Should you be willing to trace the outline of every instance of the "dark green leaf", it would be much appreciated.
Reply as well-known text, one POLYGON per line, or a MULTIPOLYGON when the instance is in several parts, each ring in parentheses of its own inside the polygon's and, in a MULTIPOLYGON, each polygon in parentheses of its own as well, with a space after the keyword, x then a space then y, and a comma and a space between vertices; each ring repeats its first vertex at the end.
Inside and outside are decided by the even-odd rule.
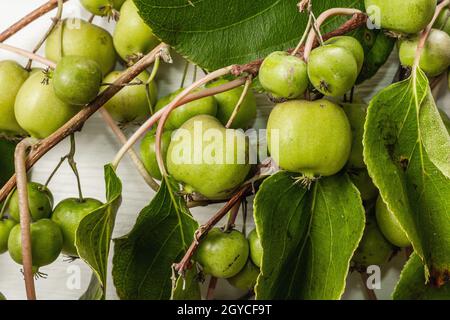
POLYGON ((0 186, 3 186, 9 179, 13 175, 14 171, 14 154, 16 143, 1 139, 0 140, 0 186))
MULTIPOLYGON (((178 52, 203 68, 213 70, 228 65, 248 62, 265 56, 274 51, 295 47, 302 35, 307 24, 308 17, 306 13, 299 14, 297 7, 299 0, 260 0, 256 1, 240 0, 135 0, 143 18, 152 28, 154 33, 161 39, 173 47, 178 52)), ((317 15, 328 9, 338 7, 351 7, 363 9, 364 5, 362 0, 321 0, 313 2, 313 11, 317 15)), ((323 32, 328 32, 337 28, 347 18, 335 17, 328 20, 323 27, 323 32)))
POLYGON ((7 300, 5 296, 0 292, 0 300, 7 300))
MULTIPOLYGON (((120 299, 167 299, 171 298, 172 283, 171 279, 172 273, 172 265, 180 260, 193 239, 193 235, 198 225, 189 212, 184 199, 179 193, 179 185, 168 176, 163 181, 159 190, 148 206, 141 211, 133 228, 129 234, 121 238, 115 240, 115 246, 113 262, 113 279, 120 299)), ((185 288, 190 288, 195 285, 188 281, 197 281, 191 277, 187 277, 185 288)), ((176 295, 181 295, 178 291, 176 295)))
POLYGON ((376 95, 369 105, 364 138, 364 157, 370 174, 389 208, 395 215, 406 232, 419 256, 424 260, 432 281, 439 284, 445 281, 446 276, 450 271, 450 190, 450 138, 433 100, 426 76, 418 69, 411 78, 388 87, 376 95))
POLYGON ((83 295, 78 299, 80 300, 100 300, 104 299, 104 294, 103 290, 102 285, 95 274, 92 274, 91 277, 89 285, 87 289, 83 295))
POLYGON ((112 235, 117 211, 121 203, 122 184, 111 165, 106 165, 104 170, 105 172, 106 196, 107 202, 102 206, 86 216, 81 222, 77 230, 76 239, 76 245, 79 256, 83 260, 90 266, 97 278, 103 291, 103 299, 106 290, 107 270, 107 265, 112 235))
POLYGON ((450 300, 450 283, 443 286, 441 288, 433 287, 426 283, 425 268, 420 258, 417 254, 413 253, 402 271, 399 281, 394 291, 393 296, 394 300, 450 300))
POLYGON ((339 299, 343 293, 350 260, 362 236, 365 223, 365 214, 358 192, 346 175, 341 175, 319 179, 308 192, 296 182, 293 175, 285 172, 280 172, 265 180, 255 198, 254 212, 257 231, 260 236, 263 249, 263 262, 256 289, 257 299, 339 299))

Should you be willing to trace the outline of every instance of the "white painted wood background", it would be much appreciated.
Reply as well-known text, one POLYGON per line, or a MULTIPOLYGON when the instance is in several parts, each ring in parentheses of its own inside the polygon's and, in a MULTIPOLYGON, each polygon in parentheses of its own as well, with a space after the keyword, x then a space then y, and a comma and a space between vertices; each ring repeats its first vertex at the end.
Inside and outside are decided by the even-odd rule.
MULTIPOLYGON (((77 159, 85 196, 104 200, 103 166, 112 160, 119 147, 112 134, 105 126, 99 116, 95 116, 86 123, 82 133, 77 134, 77 159)), ((36 280, 37 299, 76 299, 83 293, 89 282, 90 270, 80 261, 69 264, 60 256, 56 262, 49 266, 42 268, 43 272, 48 274, 48 278, 36 280), (71 277, 78 269, 80 273, 80 288, 73 288, 71 277)), ((145 185, 127 157, 119 167, 118 173, 123 182, 123 203, 118 214, 114 237, 122 236, 130 230, 140 209, 147 205, 154 193, 145 185)), ((14 263, 7 253, 0 257, 0 292, 4 293, 8 299, 24 299, 25 295, 20 266, 14 263)), ((22 0, 8 1, 2 0, 0 4, 0 30, 4 29, 33 9, 47 1, 45 0, 22 0)), ((27 49, 32 49, 37 41, 46 30, 54 13, 49 13, 6 42, 27 49)), ((50 185, 56 203, 65 198, 76 196, 76 186, 74 177, 67 165, 64 165, 50 185)), ((158 75, 159 96, 162 96, 178 88, 184 63, 175 55, 175 64, 168 66, 164 66, 158 75)), ((68 150, 68 144, 66 140, 48 153, 33 169, 33 181, 44 182, 58 161, 68 150)), ((401 253, 388 265, 382 269, 382 286, 376 293, 380 299, 388 299, 397 280, 400 268, 404 261, 404 255, 401 253)), ((373 95, 377 88, 385 86, 393 77, 395 70, 395 57, 393 63, 382 70, 372 82, 357 90, 361 96, 373 95)), ((343 299, 365 299, 359 274, 350 274, 348 280, 348 285, 343 299)), ((243 293, 228 285, 225 281, 219 281, 216 297, 227 299, 235 298, 243 293)), ((83 10, 77 0, 71 0, 65 6, 64 16, 79 16, 87 19, 90 15, 83 10)), ((265 97, 260 95, 257 126, 263 127, 271 106, 265 97)), ((194 209, 194 215, 202 223, 212 215, 218 206, 194 209)), ((440 91, 438 104, 445 107, 449 112, 450 96, 447 90, 447 86, 443 85, 440 91)), ((1 51, 0 59, 14 59, 26 64, 26 59, 1 51)), ((109 278, 107 299, 117 299, 111 277, 109 278)), ((114 23, 109 23, 104 19, 96 18, 94 22, 112 31, 114 23)), ((250 217, 249 222, 250 229, 253 224, 250 217)))

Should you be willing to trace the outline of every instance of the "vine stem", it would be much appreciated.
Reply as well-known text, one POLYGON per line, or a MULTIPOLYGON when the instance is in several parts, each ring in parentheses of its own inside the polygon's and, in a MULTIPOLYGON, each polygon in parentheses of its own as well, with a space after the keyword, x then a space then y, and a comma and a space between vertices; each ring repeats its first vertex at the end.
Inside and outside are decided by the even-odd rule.
POLYGON ((31 138, 24 138, 16 147, 14 158, 15 164, 15 170, 17 177, 17 190, 19 202, 20 223, 22 255, 22 260, 25 284, 27 299, 30 300, 36 300, 36 296, 32 263, 31 233, 30 228, 31 221, 29 209, 27 183, 27 171, 25 162, 27 153, 30 148, 38 142, 38 140, 31 138))
POLYGON ((420 58, 424 49, 427 40, 432 28, 440 13, 444 8, 450 4, 450 0, 443 0, 436 8, 435 13, 431 21, 427 27, 421 32, 417 48, 413 66, 412 71, 413 74, 416 74, 418 68, 420 63, 420 58))
MULTIPOLYGON (((44 35, 39 41, 36 45, 32 52, 35 53, 40 49, 46 40, 52 32, 61 19, 63 11, 63 7, 64 1, 62 0, 57 0, 57 7, 58 9, 56 14, 54 18, 52 18, 52 22, 49 28, 44 35)), ((32 63, 33 59, 29 59, 26 68, 28 70, 32 69, 31 68, 32 63)))
POLYGON ((194 90, 203 85, 222 76, 229 74, 234 66, 229 66, 217 70, 208 74, 199 80, 195 82, 181 92, 164 110, 159 120, 158 125, 156 132, 155 147, 156 157, 159 168, 162 175, 167 175, 163 157, 161 150, 161 140, 164 128, 165 123, 169 116, 171 111, 175 109, 182 100, 184 98, 190 93, 194 90))
MULTIPOLYGON (((32 150, 29 155, 26 162, 27 169, 31 168, 39 159, 60 142, 72 133, 80 129, 84 123, 112 97, 123 88, 123 84, 131 81, 135 78, 145 69, 152 64, 157 55, 168 48, 166 44, 162 43, 119 76, 114 83, 98 95, 91 103, 86 106, 79 112, 61 127, 48 137, 42 140, 37 147, 32 150)), ((0 191, 0 201, 4 200, 5 198, 14 187, 16 183, 16 177, 14 174, 2 188, 0 191)))
POLYGON ((246 97, 252 83, 252 77, 253 76, 249 75, 246 80, 243 91, 227 123, 225 127, 228 129, 229 128, 230 128, 239 111, 242 104, 245 98, 246 97))
MULTIPOLYGON (((136 168, 144 180, 154 191, 158 191, 159 185, 148 173, 143 164, 141 160, 134 150, 135 149, 129 148, 128 153, 136 168)), ((127 138, 106 109, 102 108, 99 111, 104 121, 110 128, 113 132, 121 144, 125 144, 127 142, 127 138)))
POLYGON ((218 278, 211 276, 209 283, 209 284, 206 297, 207 300, 212 300, 214 299, 214 295, 218 280, 218 278))
POLYGON ((368 276, 366 272, 360 272, 362 283, 363 281, 363 285, 369 298, 369 300, 378 300, 378 299, 374 290, 369 288, 368 288, 367 284, 368 276))
MULTIPOLYGON (((14 24, 8 28, 0 34, 0 42, 3 42, 21 30, 32 22, 54 9, 58 6, 58 0, 51 0, 46 3, 31 12, 22 18, 14 24)), ((63 0, 63 2, 67 2, 69 0, 63 0)))
POLYGON ((49 67, 54 69, 56 67, 56 63, 43 57, 29 51, 9 45, 2 43, 0 43, 0 49, 3 49, 17 54, 35 61, 37 61, 49 67))
POLYGON ((220 210, 195 232, 194 239, 184 256, 180 262, 174 266, 175 269, 179 274, 183 275, 186 270, 190 268, 192 258, 196 251, 200 243, 201 238, 207 234, 233 207, 237 204, 248 191, 252 190, 252 183, 248 183, 241 186, 241 187, 228 201, 220 210))
POLYGON ((308 35, 311 28, 313 17, 311 13, 309 13, 309 17, 308 20, 307 25, 301 39, 298 44, 296 48, 292 51, 291 55, 293 55, 293 56, 297 55, 299 51, 302 47, 307 38, 308 35))
MULTIPOLYGON (((143 124, 135 132, 128 140, 127 142, 116 155, 112 163, 113 167, 117 168, 121 160, 128 150, 160 119, 165 110, 167 110, 168 106, 166 106, 155 113, 143 124)), ((200 99, 208 96, 212 96, 222 92, 224 92, 240 86, 245 83, 245 78, 240 78, 219 86, 202 90, 197 92, 192 93, 186 96, 175 104, 174 103, 175 107, 178 107, 192 101, 200 99)))
MULTIPOLYGON (((320 28, 324 21, 331 17, 339 15, 347 15, 364 14, 360 10, 356 9, 342 8, 334 8, 325 11, 318 17, 316 23, 314 23, 316 30, 320 30, 320 28)), ((316 40, 316 32, 313 27, 309 33, 305 46, 304 53, 304 61, 308 61, 309 56, 312 49, 316 40)))

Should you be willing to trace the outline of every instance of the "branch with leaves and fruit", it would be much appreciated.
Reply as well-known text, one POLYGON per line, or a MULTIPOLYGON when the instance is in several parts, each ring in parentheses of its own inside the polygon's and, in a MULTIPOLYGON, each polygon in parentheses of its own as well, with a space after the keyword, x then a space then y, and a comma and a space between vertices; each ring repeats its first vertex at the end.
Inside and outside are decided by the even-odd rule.
POLYGON ((264 299, 341 299, 349 272, 360 272, 369 298, 376 299, 375 291, 368 286, 368 271, 383 267, 401 249, 409 255, 392 297, 396 299, 450 298, 450 142, 448 117, 437 107, 429 84, 440 82, 450 66, 450 1, 421 0, 361 1, 260 1, 249 6, 246 1, 232 0, 242 5, 238 11, 224 1, 210 0, 175 7, 176 0, 80 0, 85 9, 116 24, 113 35, 94 23, 75 17, 61 19, 65 0, 50 0, 0 34, 0 48, 31 59, 26 68, 13 61, 0 61, 0 167, 1 189, 0 254, 8 251, 12 259, 23 267, 27 298, 36 300, 35 277, 46 277, 39 269, 54 262, 61 253, 73 259, 82 259, 92 270, 91 284, 81 299, 105 299, 109 249, 114 245, 112 274, 117 295, 123 299, 201 299, 200 289, 206 277, 210 277, 206 298, 212 299, 217 282, 225 279, 249 298, 264 299), (76 135, 83 134, 83 124, 98 110, 122 146, 105 170, 106 201, 101 201, 84 195, 76 161, 76 135), (116 171, 127 152, 146 183, 156 192, 128 234, 112 241, 116 215, 121 212, 122 184, 116 171), (360 85, 378 73, 391 54, 396 41, 402 73, 369 101, 359 91, 360 85), (47 31, 31 52, 2 43, 32 22, 57 7, 57 11, 47 31), (157 83, 160 63, 172 63, 170 51, 180 53, 187 61, 180 89, 158 99, 157 83), (27 171, 51 149, 69 136, 70 148, 43 184, 28 180, 27 171), (48 184, 66 160, 77 179, 78 194, 55 205, 48 184), (254 122, 259 109, 255 94, 265 95, 274 105, 261 132, 254 122), (190 209, 220 203, 222 207, 200 226, 190 209), (256 229, 237 229, 236 220, 240 214, 245 219, 250 202, 256 229), (186 72, 190 63, 204 75, 187 83, 186 72), (132 148, 140 142, 140 156, 132 148), (45 57, 37 52, 45 44, 45 57), (127 137, 122 128, 134 132, 127 137))

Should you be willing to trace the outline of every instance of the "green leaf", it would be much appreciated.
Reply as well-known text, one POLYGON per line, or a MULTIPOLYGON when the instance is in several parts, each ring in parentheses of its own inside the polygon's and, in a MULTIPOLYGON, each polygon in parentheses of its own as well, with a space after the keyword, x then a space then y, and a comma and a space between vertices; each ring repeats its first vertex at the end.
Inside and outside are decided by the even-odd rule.
POLYGON ((104 299, 104 294, 103 290, 102 285, 99 281, 97 276, 93 273, 91 276, 90 282, 88 287, 84 294, 78 299, 81 300, 100 300, 104 299))
POLYGON ((364 144, 364 157, 371 177, 389 208, 397 218, 411 241, 415 250, 425 263, 427 272, 431 277, 431 281, 442 285, 450 271, 450 182, 449 178, 450 166, 450 138, 433 100, 426 76, 420 69, 408 79, 392 85, 378 93, 370 103, 365 127, 364 144))
MULTIPOLYGON (((167 299, 171 298, 172 283, 171 279, 172 273, 172 265, 181 259, 193 239, 194 233, 198 225, 191 215, 183 197, 179 193, 179 188, 177 183, 168 176, 163 181, 159 190, 148 206, 141 211, 133 228, 129 234, 121 238, 115 240, 115 245, 112 274, 118 295, 122 299, 167 299)), ((186 278, 185 288, 189 288, 195 284, 188 283, 194 278, 186 278)), ((177 291, 176 295, 181 294, 177 291)))
POLYGON ((174 290, 172 291, 172 295, 171 300, 201 300, 201 293, 199 283, 197 276, 197 271, 195 266, 187 271, 185 277, 178 277, 176 281, 176 285, 174 290))
POLYGON ((450 282, 440 288, 430 286, 426 281, 425 268, 420 258, 417 254, 413 253, 402 271, 399 282, 398 282, 393 294, 393 300, 450 300, 450 282))
POLYGON ((256 288, 256 299, 339 299, 344 291, 346 276, 348 272, 350 260, 362 236, 365 223, 365 215, 359 193, 345 174, 319 179, 309 191, 299 185, 292 174, 285 172, 279 172, 263 182, 255 198, 254 212, 257 231, 260 236, 263 249, 263 258, 261 272, 256 288))
POLYGON ((0 161, 0 186, 4 185, 14 173, 14 154, 16 143, 12 142, 6 140, 0 139, 0 156, 1 154, 0 161))
POLYGON ((122 184, 111 165, 106 165, 104 169, 106 189, 106 203, 83 218, 77 230, 75 243, 80 258, 90 266, 98 280, 102 289, 102 300, 106 292, 107 270, 107 266, 112 234, 114 226, 116 215, 121 203, 122 184))
MULTIPOLYGON (((143 18, 151 27, 155 35, 173 47, 176 51, 203 68, 210 70, 214 70, 227 65, 245 63, 265 56, 274 51, 295 47, 302 35, 307 24, 308 17, 307 13, 299 13, 297 6, 299 0, 260 0, 256 1, 240 0, 134 0, 143 18)), ((321 0, 313 2, 313 11, 317 15, 328 9, 338 7, 352 7, 364 10, 364 4, 362 0, 321 0)), ((322 31, 328 32, 337 28, 347 18, 335 17, 328 20, 323 26, 322 31)))
POLYGON ((0 300, 7 300, 5 296, 0 292, 0 300))

